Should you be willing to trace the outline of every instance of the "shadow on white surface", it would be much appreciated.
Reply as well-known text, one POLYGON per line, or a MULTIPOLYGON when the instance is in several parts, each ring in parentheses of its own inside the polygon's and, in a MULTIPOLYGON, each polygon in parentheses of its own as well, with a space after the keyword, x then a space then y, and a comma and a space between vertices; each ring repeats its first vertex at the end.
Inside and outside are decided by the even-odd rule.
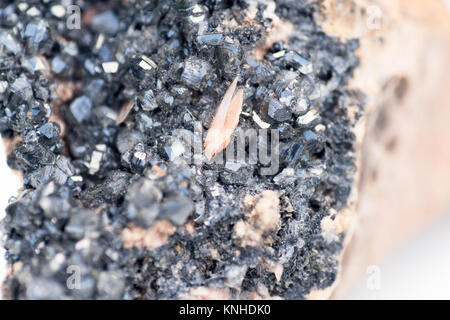
POLYGON ((438 223, 414 238, 408 244, 397 250, 383 262, 376 266, 368 266, 367 273, 348 295, 345 299, 450 299, 450 215, 445 217, 438 223))

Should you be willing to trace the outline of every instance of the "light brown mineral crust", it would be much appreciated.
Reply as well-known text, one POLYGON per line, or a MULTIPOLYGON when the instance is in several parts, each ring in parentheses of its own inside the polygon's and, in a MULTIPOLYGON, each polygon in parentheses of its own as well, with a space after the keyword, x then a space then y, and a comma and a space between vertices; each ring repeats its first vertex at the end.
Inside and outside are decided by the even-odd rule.
MULTIPOLYGON (((276 15, 275 10, 275 2, 269 2, 264 12, 264 18, 271 20, 271 24, 267 31, 266 30, 265 39, 263 45, 255 50, 255 58, 262 61, 268 49, 272 47, 274 43, 279 42, 287 42, 291 36, 295 31, 295 26, 289 21, 282 19, 276 15)), ((256 2, 251 2, 250 6, 247 11, 248 18, 250 21, 255 19, 257 13, 256 2)))
POLYGON ((191 288, 188 295, 184 296, 183 299, 188 300, 226 300, 230 298, 229 290, 227 289, 218 289, 207 287, 194 287, 196 288, 191 288))
POLYGON ((187 222, 184 226, 184 228, 189 235, 191 236, 195 235, 195 225, 193 221, 191 220, 187 222))
POLYGON ((266 38, 263 46, 255 50, 255 56, 258 60, 262 60, 268 49, 271 48, 274 43, 279 42, 284 42, 288 40, 290 36, 294 33, 295 29, 294 25, 288 21, 282 20, 277 17, 277 23, 272 23, 272 27, 266 35, 266 38))
POLYGON ((268 289, 264 285, 260 284, 259 284, 256 291, 248 294, 245 293, 239 298, 243 299, 248 300, 281 300, 282 298, 278 296, 271 296, 268 289))
POLYGON ((346 39, 355 38, 360 39, 360 48, 357 53, 361 63, 350 83, 350 88, 359 89, 367 95, 366 112, 355 128, 358 170, 356 174, 354 187, 347 208, 338 212, 335 219, 324 218, 321 224, 325 239, 330 239, 344 231, 346 235, 341 261, 339 278, 334 285, 324 290, 313 290, 309 295, 309 299, 324 299, 333 295, 342 298, 351 284, 363 274, 369 265, 379 263, 380 259, 415 233, 437 219, 450 208, 450 156, 448 124, 450 120, 450 91, 450 12, 442 1, 358 0, 335 1, 331 0, 323 2, 324 8, 321 18, 321 25, 327 33, 346 39))
POLYGON ((124 229, 121 236, 124 244, 124 248, 130 248, 134 247, 141 248, 146 247, 149 251, 160 247, 165 244, 170 236, 175 233, 176 227, 172 225, 169 221, 165 220, 160 220, 155 223, 150 229, 144 229, 134 226, 124 229))
POLYGON ((246 208, 248 221, 239 220, 234 227, 233 238, 238 241, 243 247, 250 246, 260 246, 265 243, 270 243, 272 240, 270 236, 264 237, 265 234, 276 231, 279 227, 280 213, 280 206, 278 193, 275 191, 267 190, 257 195, 253 196, 248 195, 244 200, 244 204, 246 208))

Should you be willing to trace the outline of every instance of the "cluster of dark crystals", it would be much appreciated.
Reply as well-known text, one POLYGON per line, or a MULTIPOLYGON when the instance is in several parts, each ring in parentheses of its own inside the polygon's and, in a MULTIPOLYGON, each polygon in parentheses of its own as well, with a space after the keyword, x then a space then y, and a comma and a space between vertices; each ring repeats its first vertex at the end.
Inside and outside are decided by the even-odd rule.
POLYGON ((191 288, 205 287, 230 290, 230 298, 265 287, 271 295, 291 299, 302 299, 313 289, 327 288, 335 281, 337 270, 337 258, 342 246, 342 235, 336 239, 323 239, 320 224, 322 219, 345 206, 351 189, 354 166, 352 122, 347 115, 348 105, 362 106, 362 96, 346 89, 346 84, 358 62, 354 54, 359 44, 356 40, 343 43, 320 30, 313 17, 319 6, 313 1, 276 1, 276 15, 294 24, 296 31, 288 42, 276 42, 266 53, 263 60, 256 60, 254 49, 262 46, 272 19, 264 12, 270 9, 272 1, 179 0, 171 1, 136 0, 114 1, 75 1, 83 15, 89 11, 91 22, 83 18, 81 29, 68 29, 65 7, 70 1, 30 1, 3 1, 0 6, 0 132, 15 143, 7 164, 23 173, 24 189, 18 198, 12 199, 2 224, 7 260, 14 270, 4 283, 6 295, 14 299, 164 299, 186 297, 191 288), (261 128, 251 115, 255 114, 280 134, 280 169, 274 176, 260 175, 261 165, 194 164, 181 157, 187 137, 174 135, 175 129, 194 130, 195 121, 201 121, 207 129, 217 106, 231 82, 238 74, 244 91, 244 103, 239 128, 261 128), (271 246, 241 247, 232 236, 234 223, 245 218, 243 198, 266 190, 277 190, 281 200, 281 222, 271 246), (176 232, 161 246, 152 250, 142 247, 125 248, 121 235, 125 227, 134 226, 146 229, 163 219, 176 226, 176 232), (76 83, 74 96, 56 109, 57 85, 70 82, 76 83), (281 280, 265 267, 263 261, 283 265, 281 280), (128 102, 134 105, 123 123, 116 125, 119 112, 128 102), (60 123, 51 121, 52 112, 57 112, 65 125, 64 137, 60 135, 60 123), (80 286, 74 288, 69 284, 78 271, 80 286), (183 226, 190 220, 196 231, 190 234, 183 226), (247 13, 254 7, 257 13, 249 24, 247 13))

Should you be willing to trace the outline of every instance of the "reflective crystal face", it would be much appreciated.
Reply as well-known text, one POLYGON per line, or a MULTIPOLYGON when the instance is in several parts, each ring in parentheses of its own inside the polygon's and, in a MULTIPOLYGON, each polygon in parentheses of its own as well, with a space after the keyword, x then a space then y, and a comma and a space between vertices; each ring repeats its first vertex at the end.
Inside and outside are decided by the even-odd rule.
POLYGON ((0 130, 3 136, 13 140, 14 146, 8 156, 8 166, 23 173, 24 191, 9 206, 1 227, 6 234, 5 246, 9 265, 20 261, 22 268, 6 280, 7 292, 12 298, 107 298, 158 299, 187 297, 198 287, 223 288, 230 298, 245 298, 264 287, 271 296, 302 299, 313 288, 326 288, 335 280, 342 236, 328 242, 321 236, 320 220, 346 205, 352 182, 354 138, 346 111, 348 105, 361 106, 362 95, 346 90, 346 82, 359 62, 353 53, 357 46, 356 41, 342 42, 323 33, 312 18, 317 5, 308 1, 196 1, 110 1, 100 8, 88 1, 79 2, 83 19, 78 29, 67 23, 77 18, 62 0, 48 4, 11 1, 0 4, 0 130), (243 101, 237 129, 241 132, 257 132, 256 144, 266 151, 266 159, 276 156, 277 168, 269 174, 262 173, 269 164, 253 151, 249 137, 243 139, 243 158, 215 162, 207 161, 202 152, 204 136, 228 87, 239 75, 238 90, 243 90, 243 101), (283 41, 271 42, 275 22, 292 25, 292 34, 283 41), (68 271, 83 274, 76 291, 66 285, 68 271))

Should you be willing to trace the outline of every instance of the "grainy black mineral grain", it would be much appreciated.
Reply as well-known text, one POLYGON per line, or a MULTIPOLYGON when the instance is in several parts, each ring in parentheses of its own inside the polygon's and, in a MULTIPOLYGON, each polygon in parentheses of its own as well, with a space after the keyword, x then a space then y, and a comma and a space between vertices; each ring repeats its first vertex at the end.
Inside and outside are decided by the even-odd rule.
POLYGON ((354 124, 347 115, 347 106, 361 106, 361 95, 346 89, 346 83, 359 63, 353 52, 359 47, 357 40, 342 42, 325 34, 315 22, 314 15, 320 8, 316 1, 222 0, 176 0, 72 1, 82 10, 81 29, 68 29, 65 7, 70 1, 2 1, 0 5, 0 132, 15 143, 7 164, 23 173, 24 188, 17 199, 12 199, 2 224, 7 260, 14 270, 4 283, 5 296, 15 299, 63 298, 86 299, 155 299, 182 298, 193 294, 194 288, 225 289, 229 297, 245 297, 254 292, 290 299, 302 299, 313 289, 327 288, 335 281, 337 270, 337 257, 342 247, 342 236, 333 240, 323 239, 320 223, 323 218, 345 206, 351 189, 354 166, 354 124), (194 132, 194 123, 199 120, 206 130, 225 91, 238 74, 244 92, 244 105, 238 129, 260 128, 253 114, 280 134, 280 160, 278 172, 269 176, 261 174, 261 164, 189 164, 183 155, 188 137, 175 134, 177 128, 194 132), (244 198, 265 190, 277 190, 281 203, 279 229, 274 233, 271 244, 244 246, 232 236, 236 221, 246 220, 244 198), (157 248, 125 246, 122 235, 125 228, 149 229, 166 219, 176 230, 157 248), (287 42, 275 42, 260 61, 254 57, 254 48, 262 48, 274 15, 295 25, 295 31, 287 42), (56 88, 72 82, 73 95, 61 104, 56 88), (116 124, 119 112, 130 100, 134 105, 122 124, 116 124), (283 266, 281 277, 276 278, 272 265, 283 266), (188 233, 186 223, 195 230, 188 233), (62 122, 65 128, 61 138, 62 122))

